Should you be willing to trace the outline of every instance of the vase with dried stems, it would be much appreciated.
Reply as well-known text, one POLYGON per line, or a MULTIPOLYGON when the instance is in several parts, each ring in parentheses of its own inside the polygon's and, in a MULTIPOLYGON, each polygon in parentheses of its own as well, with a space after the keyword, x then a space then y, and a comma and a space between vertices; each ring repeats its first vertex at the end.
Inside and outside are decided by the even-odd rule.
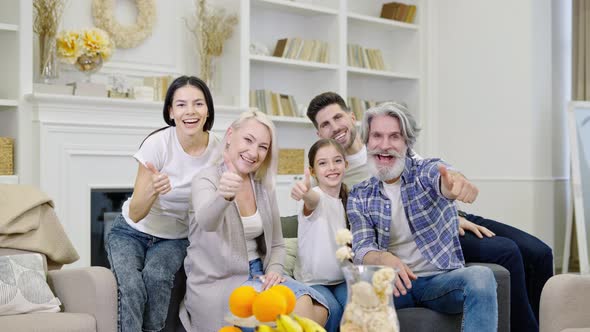
POLYGON ((219 88, 219 82, 215 82, 213 78, 216 76, 216 60, 222 55, 224 42, 231 37, 235 26, 238 22, 238 17, 234 14, 227 14, 224 8, 210 7, 205 0, 195 0, 196 12, 192 19, 185 18, 185 24, 194 37, 196 42, 196 46, 200 59, 200 78, 207 83, 208 87, 212 90, 219 88))
POLYGON ((56 39, 55 39, 63 12, 65 4, 64 0, 34 0, 33 3, 34 14, 33 31, 38 35, 39 45, 39 80, 45 83, 49 83, 53 80, 57 79, 59 75, 57 64, 56 47, 56 39))

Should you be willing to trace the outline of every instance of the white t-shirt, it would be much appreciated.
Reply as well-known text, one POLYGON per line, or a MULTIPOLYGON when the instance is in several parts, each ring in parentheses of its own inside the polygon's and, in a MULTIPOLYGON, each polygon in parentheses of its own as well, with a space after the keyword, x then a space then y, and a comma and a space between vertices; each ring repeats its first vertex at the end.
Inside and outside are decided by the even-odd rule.
POLYGON ((422 255, 415 242, 415 238, 410 229, 408 220, 405 213, 401 197, 401 181, 390 184, 383 182, 384 189, 387 196, 390 200, 391 208, 390 240, 387 250, 399 258, 418 276, 424 276, 436 274, 442 272, 437 267, 432 264, 422 255))
POLYGON ((338 230, 346 227, 345 211, 340 198, 336 198, 324 193, 319 187, 312 188, 321 195, 318 205, 314 211, 308 216, 303 216, 303 204, 298 216, 298 258, 295 266, 294 273, 295 279, 307 285, 321 284, 326 285, 336 284, 343 281, 344 277, 335 254, 338 247, 335 240, 335 235, 338 230))
POLYGON ((257 209, 254 214, 250 216, 241 216, 242 224, 244 229, 244 233, 246 241, 248 256, 248 260, 250 261, 257 258, 260 258, 257 251, 257 247, 256 238, 263 234, 263 226, 261 217, 257 209))
POLYGON ((158 237, 168 239, 186 238, 188 234, 188 222, 189 204, 191 197, 191 183, 193 178, 197 173, 211 162, 218 158, 220 151, 220 139, 210 131, 208 145, 205 151, 199 156, 191 156, 184 151, 177 137, 176 127, 169 127, 148 137, 134 156, 136 160, 144 165, 149 162, 162 173, 168 175, 172 190, 166 194, 157 197, 148 214, 145 218, 136 223, 129 218, 129 210, 130 198, 123 204, 122 213, 129 225, 138 231, 158 237))
POLYGON ((364 144, 361 149, 356 153, 345 157, 348 162, 348 168, 346 169, 343 181, 347 186, 350 191, 353 186, 371 177, 367 165, 367 150, 364 144))

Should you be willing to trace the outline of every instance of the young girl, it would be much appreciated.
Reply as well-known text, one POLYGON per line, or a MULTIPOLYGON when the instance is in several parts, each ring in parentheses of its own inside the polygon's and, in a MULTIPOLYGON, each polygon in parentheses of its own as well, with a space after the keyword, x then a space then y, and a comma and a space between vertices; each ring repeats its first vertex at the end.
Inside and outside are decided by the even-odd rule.
POLYGON ((342 182, 347 163, 344 150, 338 142, 332 139, 321 139, 311 146, 308 155, 310 167, 305 170, 305 180, 297 182, 292 190, 291 195, 297 201, 303 200, 304 204, 298 218, 298 259, 294 273, 295 279, 317 290, 326 298, 330 311, 330 316, 326 326, 327 331, 337 331, 346 301, 347 294, 346 283, 335 254, 338 247, 335 241, 335 233, 342 228, 347 228, 345 205, 347 200, 347 188, 342 182), (311 188, 310 173, 315 177, 318 187, 311 188))
POLYGON ((214 117, 213 101, 209 89, 203 81, 195 77, 182 76, 173 81, 167 92, 163 109, 164 121, 169 125, 148 135, 134 156, 139 164, 132 197, 124 203, 121 214, 117 218, 107 238, 107 251, 110 264, 117 281, 119 296, 119 332, 158 331, 164 329, 175 274, 179 269, 186 255, 188 228, 188 216, 191 179, 215 157, 220 143, 217 137, 209 132, 213 125, 214 117))

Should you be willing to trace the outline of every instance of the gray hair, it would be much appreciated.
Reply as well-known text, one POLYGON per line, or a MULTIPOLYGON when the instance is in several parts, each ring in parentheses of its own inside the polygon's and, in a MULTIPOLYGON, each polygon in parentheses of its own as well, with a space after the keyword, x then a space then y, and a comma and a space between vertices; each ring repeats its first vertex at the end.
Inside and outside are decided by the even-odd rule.
POLYGON ((408 147, 408 153, 412 150, 416 142, 417 137, 420 130, 414 117, 408 110, 405 104, 394 102, 385 102, 369 109, 364 114, 361 124, 361 137, 364 144, 366 145, 368 141, 371 120, 377 116, 386 115, 396 119, 400 122, 401 133, 405 140, 406 144, 408 147))

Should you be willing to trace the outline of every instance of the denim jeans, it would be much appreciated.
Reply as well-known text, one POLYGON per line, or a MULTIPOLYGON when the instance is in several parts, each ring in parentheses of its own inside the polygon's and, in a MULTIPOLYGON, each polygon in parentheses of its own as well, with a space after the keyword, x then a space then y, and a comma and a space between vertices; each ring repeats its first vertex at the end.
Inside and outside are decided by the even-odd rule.
POLYGON ((119 301, 118 324, 120 332, 160 331, 164 328, 175 274, 183 263, 189 243, 187 239, 163 239, 140 232, 128 225, 123 216, 119 214, 108 236, 106 249, 113 273, 117 281, 119 301))
POLYGON ((333 285, 312 285, 311 287, 323 295, 327 302, 330 313, 328 320, 325 327, 328 332, 335 332, 339 331, 340 324, 346 303, 347 299, 347 286, 345 282, 333 285))
POLYGON ((510 273, 511 331, 538 331, 539 304, 542 289, 546 282, 553 274, 553 256, 551 248, 535 237, 514 227, 474 215, 467 214, 466 219, 476 224, 486 227, 495 233, 496 237, 480 239, 468 231, 465 236, 459 237, 466 262, 477 262, 494 263, 505 267, 510 273))
POLYGON ((432 276, 420 277, 412 282, 412 287, 404 296, 394 297, 394 304, 397 309, 412 307, 425 307, 441 313, 452 314, 463 313, 462 330, 469 332, 473 331, 484 332, 497 330, 498 312, 496 290, 496 283, 493 273, 489 268, 481 266, 472 266, 453 270, 432 276))
MULTIPOLYGON (((330 312, 330 308, 327 301, 322 294, 313 288, 305 285, 289 277, 285 277, 286 281, 280 284, 287 286, 295 293, 296 298, 306 295, 310 296, 315 301, 326 307, 330 312)), ((262 261, 259 259, 254 259, 249 262, 249 279, 242 284, 254 287, 258 292, 262 291, 262 282, 254 277, 264 274, 262 261)), ((254 328, 247 328, 241 327, 242 332, 254 332, 254 328)))

